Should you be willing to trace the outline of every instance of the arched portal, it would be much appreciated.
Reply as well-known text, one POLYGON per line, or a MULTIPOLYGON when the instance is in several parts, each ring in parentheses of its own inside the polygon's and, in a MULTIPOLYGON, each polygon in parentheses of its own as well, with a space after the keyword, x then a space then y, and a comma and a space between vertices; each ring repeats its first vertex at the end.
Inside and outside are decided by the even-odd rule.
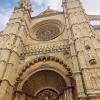
MULTIPOLYGON (((53 71, 47 70, 43 70, 41 71, 40 71, 34 74, 24 83, 23 90, 26 94, 31 96, 32 97, 40 98, 42 99, 36 99, 37 100, 42 100, 43 98, 47 98, 45 97, 46 96, 51 99, 52 100, 52 96, 54 95, 56 97, 59 95, 66 86, 66 84, 63 78, 57 73, 53 71), (49 97, 51 92, 51 95, 52 93, 51 97, 49 97), (44 91, 42 92, 41 92, 40 91, 44 91), (47 93, 47 95, 46 95, 45 94, 47 93), (46 92, 48 91, 48 93, 46 92), (39 92, 41 93, 39 94, 39 92), (44 95, 45 95, 45 96, 42 96, 44 95)), ((50 100, 48 99, 46 99, 48 100, 50 100)))
POLYGON ((75 86, 75 82, 73 78, 72 77, 70 69, 64 62, 59 59, 52 57, 48 57, 46 58, 42 57, 43 59, 44 60, 40 59, 40 58, 31 62, 30 61, 28 65, 26 65, 25 69, 22 70, 23 73, 19 74, 20 75, 21 75, 18 79, 20 78, 21 82, 17 85, 17 90, 15 92, 16 95, 14 100, 77 100, 76 96, 75 92, 76 94, 75 86))
POLYGON ((22 88, 22 92, 17 91, 18 97, 14 100, 78 100, 74 98, 74 93, 72 84, 70 78, 66 78, 66 82, 64 79, 60 74, 54 71, 50 70, 42 70, 40 71, 39 71, 30 76, 24 83, 22 88), (66 83, 67 82, 69 83, 66 83))

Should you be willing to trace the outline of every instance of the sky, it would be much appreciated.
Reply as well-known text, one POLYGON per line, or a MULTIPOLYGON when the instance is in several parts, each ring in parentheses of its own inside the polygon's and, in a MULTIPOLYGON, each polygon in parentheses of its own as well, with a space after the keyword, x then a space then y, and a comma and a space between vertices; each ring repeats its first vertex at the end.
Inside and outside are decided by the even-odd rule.
MULTIPOLYGON (((17 4, 19 0, 0 0, 0 20, 1 18, 0 23, 0 31, 2 31, 6 25, 6 24, 8 21, 11 15, 11 12, 12 14, 14 8, 17 4)), ((32 2, 33 7, 33 11, 32 16, 34 16, 38 14, 44 10, 45 10, 49 5, 52 9, 61 11, 62 9, 61 4, 62 6, 61 0, 31 0, 32 2)), ((81 0, 83 7, 85 10, 87 14, 94 15, 100 15, 100 0, 81 0)))

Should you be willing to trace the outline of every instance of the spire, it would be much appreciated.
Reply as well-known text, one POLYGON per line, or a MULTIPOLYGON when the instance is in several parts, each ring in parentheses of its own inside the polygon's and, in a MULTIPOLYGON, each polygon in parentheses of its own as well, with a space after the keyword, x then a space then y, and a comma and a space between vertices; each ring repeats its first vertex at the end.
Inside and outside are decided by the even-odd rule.
POLYGON ((52 8, 49 6, 46 8, 49 10, 52 8))
POLYGON ((15 7, 18 9, 19 8, 24 8, 24 9, 29 11, 32 12, 32 4, 30 0, 21 0, 17 3, 19 4, 15 7))

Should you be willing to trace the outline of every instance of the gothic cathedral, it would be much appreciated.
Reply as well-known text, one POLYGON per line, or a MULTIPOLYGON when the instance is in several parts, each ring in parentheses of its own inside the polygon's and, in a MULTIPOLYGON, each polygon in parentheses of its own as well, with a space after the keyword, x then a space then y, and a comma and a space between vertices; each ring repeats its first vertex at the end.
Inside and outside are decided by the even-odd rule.
POLYGON ((21 0, 15 8, 10 18, 8 23, 3 32, 0 32, 0 100, 100 100, 100 28, 92 26, 90 23, 91 20, 100 20, 100 16, 93 16, 87 15, 82 7, 80 0, 62 0, 62 4, 63 10, 62 12, 53 10, 49 7, 44 11, 35 17, 31 16, 32 9, 32 5, 30 0, 21 0))

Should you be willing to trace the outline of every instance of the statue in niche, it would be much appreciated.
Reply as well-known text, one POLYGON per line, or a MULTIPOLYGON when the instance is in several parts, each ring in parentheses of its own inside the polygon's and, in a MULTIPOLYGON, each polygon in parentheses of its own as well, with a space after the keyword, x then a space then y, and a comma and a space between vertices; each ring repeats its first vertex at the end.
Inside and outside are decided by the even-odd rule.
POLYGON ((95 65, 96 64, 96 60, 93 55, 93 54, 89 52, 88 54, 89 60, 90 65, 95 65))
POLYGON ((91 48, 89 44, 88 45, 88 41, 86 41, 84 42, 85 46, 85 50, 86 49, 88 53, 87 53, 89 60, 90 65, 95 65, 96 64, 96 60, 91 50, 91 48))

